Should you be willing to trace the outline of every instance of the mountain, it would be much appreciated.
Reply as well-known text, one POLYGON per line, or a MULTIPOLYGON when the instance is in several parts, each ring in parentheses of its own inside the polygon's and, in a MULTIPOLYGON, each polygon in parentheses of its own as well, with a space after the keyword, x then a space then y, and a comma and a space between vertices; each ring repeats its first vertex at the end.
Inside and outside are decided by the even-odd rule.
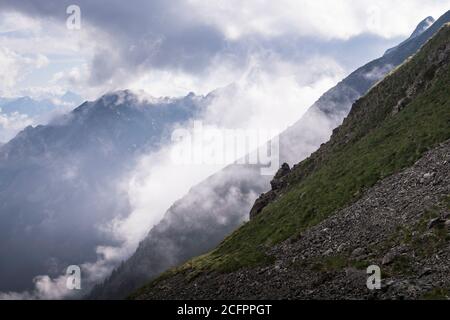
POLYGON ((59 113, 63 113, 74 108, 79 105, 82 101, 81 97, 72 92, 68 91, 63 96, 54 95, 44 98, 35 99, 28 96, 9 98, 0 98, 0 142, 7 142, 19 132, 29 125, 43 124, 48 122, 54 116, 59 113))
POLYGON ((86 262, 95 262, 97 257, 96 247, 118 244, 118 240, 110 237, 100 228, 107 223, 126 216, 131 212, 128 197, 121 184, 122 180, 136 164, 142 154, 158 150, 170 141, 173 128, 194 118, 204 110, 203 98, 192 94, 182 98, 165 98, 157 99, 136 94, 130 91, 118 91, 104 96, 94 102, 85 102, 68 114, 56 118, 47 125, 29 126, 7 143, 0 147, 0 255, 2 259, 0 266, 0 291, 20 291, 28 289, 33 285, 32 279, 38 275, 60 276, 68 265, 86 262))
POLYGON ((449 262, 450 228, 450 94, 450 24, 445 24, 432 39, 423 46, 419 52, 370 89, 368 93, 354 103, 349 114, 327 142, 309 157, 291 168, 284 164, 272 182, 272 190, 262 196, 269 198, 251 220, 227 237, 217 248, 178 267, 170 270, 131 296, 137 299, 398 299, 448 298, 450 291, 449 262), (381 290, 368 290, 366 268, 371 265, 381 267, 382 285, 381 290))
POLYGON ((435 23, 435 19, 432 17, 430 16, 426 18, 420 23, 419 24, 410 37, 410 38, 414 38, 420 35, 424 32, 434 23, 435 23))
MULTIPOLYGON (((401 45, 410 40, 418 36, 419 36, 426 31, 429 27, 435 23, 435 19, 433 17, 429 16, 419 23, 415 30, 414 31, 408 39, 400 44, 401 45)), ((385 55, 388 54, 394 50, 398 48, 398 46, 395 47, 390 49, 388 49, 385 54, 385 55)))
MULTIPOLYGON (((131 258, 125 262, 102 284, 96 287, 90 296, 92 298, 122 298, 143 283, 155 277, 170 267, 176 266, 190 258, 207 252, 216 246, 228 235, 230 230, 235 230, 246 220, 253 203, 260 193, 270 188, 270 177, 261 175, 259 166, 249 166, 231 165, 209 179, 201 183, 169 209, 162 221, 150 231, 131 258), (229 207, 224 200, 232 194, 236 195, 229 207), (224 227, 222 217, 229 217, 224 227), (215 231, 213 236, 209 236, 211 230, 215 231)), ((353 102, 366 93, 373 85, 394 68, 402 63, 413 54, 445 23, 450 21, 450 10, 429 28, 409 39, 380 58, 369 63, 355 71, 319 99, 299 121, 280 135, 280 162, 295 163, 304 159, 330 138, 333 129, 337 127, 348 113, 353 102)))
POLYGON ((80 96, 70 91, 68 91, 60 96, 56 95, 52 95, 48 97, 37 99, 27 96, 12 98, 0 98, 0 104, 1 112, 5 114, 20 113, 29 116, 39 116, 46 113, 51 112, 63 107, 74 107, 80 104, 82 100, 80 96))
POLYGON ((70 91, 66 91, 59 99, 63 102, 67 104, 73 105, 77 105, 81 104, 82 100, 80 96, 76 93, 69 90, 70 91))

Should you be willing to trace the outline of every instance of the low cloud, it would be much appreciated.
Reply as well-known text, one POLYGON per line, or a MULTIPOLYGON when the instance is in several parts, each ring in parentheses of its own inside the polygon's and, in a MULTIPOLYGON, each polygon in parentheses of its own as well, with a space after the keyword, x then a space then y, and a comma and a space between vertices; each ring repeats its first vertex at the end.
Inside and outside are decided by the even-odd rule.
POLYGON ((365 78, 369 80, 373 80, 377 81, 381 79, 389 72, 393 69, 393 65, 389 64, 387 64, 380 68, 380 67, 373 68, 372 70, 364 75, 365 78))
POLYGON ((15 292, 3 293, 0 292, 0 300, 52 300, 63 299, 74 295, 73 291, 67 289, 67 276, 61 276, 57 278, 53 279, 46 275, 38 276, 33 279, 34 289, 30 291, 27 291, 19 293, 15 292))

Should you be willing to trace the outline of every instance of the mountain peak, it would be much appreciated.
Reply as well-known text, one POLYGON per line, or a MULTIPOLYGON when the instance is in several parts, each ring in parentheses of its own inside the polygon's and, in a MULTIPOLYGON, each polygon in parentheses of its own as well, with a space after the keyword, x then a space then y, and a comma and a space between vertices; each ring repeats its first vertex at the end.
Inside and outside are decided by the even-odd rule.
POLYGON ((414 38, 418 36, 428 29, 435 21, 435 20, 431 15, 420 22, 414 31, 411 35, 409 39, 410 39, 414 38))
POLYGON ((417 26, 409 38, 408 38, 400 44, 394 47, 387 50, 384 55, 389 55, 387 54, 391 53, 404 44, 416 38, 421 35, 431 27, 436 21, 432 16, 428 16, 428 17, 422 20, 417 26))

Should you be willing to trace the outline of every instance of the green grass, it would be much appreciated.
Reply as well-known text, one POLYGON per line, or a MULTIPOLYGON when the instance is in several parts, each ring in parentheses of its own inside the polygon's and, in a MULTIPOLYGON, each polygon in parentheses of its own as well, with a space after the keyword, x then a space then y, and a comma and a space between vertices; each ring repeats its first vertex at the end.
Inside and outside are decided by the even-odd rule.
MULTIPOLYGON (((433 209, 428 211, 421 220, 415 230, 420 235, 410 239, 410 245, 414 250, 418 257, 430 257, 438 251, 446 246, 450 240, 450 236, 444 226, 440 226, 436 227, 431 230, 428 230, 428 224, 430 220, 439 216, 438 209, 433 208, 433 209), (429 236, 423 236, 427 234, 429 236)), ((444 199, 443 204, 447 201, 447 199, 444 199)))
POLYGON ((328 272, 332 271, 341 270, 348 266, 348 260, 345 256, 339 255, 334 255, 336 256, 325 257, 312 264, 312 270, 319 272, 328 272))
POLYGON ((445 202, 444 202, 447 209, 450 210, 450 195, 446 197, 445 202))
POLYGON ((299 265, 300 269, 307 268, 311 263, 311 270, 318 272, 327 272, 340 271, 347 268, 353 268, 359 270, 365 270, 372 264, 366 259, 353 259, 348 256, 343 254, 317 258, 315 262, 303 262, 307 265, 299 265))
MULTIPOLYGON (((447 28, 426 45, 425 49, 399 68, 376 86, 362 99, 356 102, 349 116, 334 134, 330 142, 323 146, 320 151, 301 163, 290 175, 289 187, 280 198, 266 207, 255 219, 241 227, 223 241, 215 250, 204 256, 194 259, 173 271, 196 274, 209 271, 224 272, 270 263, 274 260, 265 254, 267 248, 298 234, 328 217, 337 210, 351 203, 359 197, 364 190, 372 186, 378 181, 411 165, 420 158, 423 153, 437 144, 450 138, 450 69, 448 64, 433 81, 431 86, 424 90, 411 102, 398 113, 392 115, 392 110, 396 103, 405 93, 405 84, 412 83, 425 64, 428 53, 444 43, 450 38, 450 28, 447 28)), ((332 265, 342 266, 342 260, 332 261, 332 265)))
POLYGON ((449 300, 450 298, 450 290, 448 289, 440 288, 436 288, 425 294, 424 295, 422 298, 424 300, 449 300))

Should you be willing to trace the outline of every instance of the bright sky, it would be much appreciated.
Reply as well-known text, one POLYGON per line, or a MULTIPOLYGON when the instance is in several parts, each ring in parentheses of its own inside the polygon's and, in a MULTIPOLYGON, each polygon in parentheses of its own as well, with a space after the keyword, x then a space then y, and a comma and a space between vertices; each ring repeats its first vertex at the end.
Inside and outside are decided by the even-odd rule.
POLYGON ((418 23, 428 15, 438 17, 450 8, 450 1, 353 0, 284 0, 278 1, 256 0, 218 0, 214 1, 196 0, 139 0, 131 2, 99 0, 95 1, 81 0, 77 2, 81 10, 81 30, 69 30, 66 26, 67 15, 66 10, 72 1, 1 0, 0 5, 0 96, 41 95, 48 92, 62 92, 68 89, 75 91, 87 98, 94 98, 105 92, 118 89, 143 89, 155 96, 180 96, 192 91, 201 94, 240 80, 256 70, 261 77, 268 77, 276 83, 290 77, 301 87, 314 85, 321 81, 335 81, 358 66, 381 54, 388 47, 407 37, 418 23))

